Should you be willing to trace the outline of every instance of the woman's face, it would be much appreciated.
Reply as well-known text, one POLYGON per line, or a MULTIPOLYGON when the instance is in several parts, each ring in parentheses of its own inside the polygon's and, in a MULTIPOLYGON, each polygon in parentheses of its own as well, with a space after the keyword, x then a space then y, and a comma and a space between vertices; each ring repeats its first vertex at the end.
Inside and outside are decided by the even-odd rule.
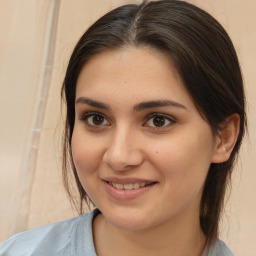
POLYGON ((164 53, 148 48, 130 48, 107 51, 93 58, 84 66, 77 81, 76 100, 75 108, 76 112, 75 124, 72 139, 72 155, 81 184, 88 195, 103 214, 105 220, 117 227, 128 230, 137 230, 174 222, 181 218, 194 218, 199 219, 199 208, 202 190, 208 169, 214 156, 215 145, 210 126, 202 119, 176 70, 164 53))

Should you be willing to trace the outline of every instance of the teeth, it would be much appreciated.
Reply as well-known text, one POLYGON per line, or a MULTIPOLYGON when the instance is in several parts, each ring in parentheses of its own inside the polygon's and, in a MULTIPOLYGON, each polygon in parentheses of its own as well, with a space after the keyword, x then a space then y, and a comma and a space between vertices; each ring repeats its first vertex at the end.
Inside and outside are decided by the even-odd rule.
MULTIPOLYGON (((137 189, 141 187, 145 187, 146 185, 146 183, 144 182, 142 183, 126 184, 120 184, 114 183, 110 183, 111 185, 120 190, 128 190, 137 189)), ((149 182, 148 184, 150 184, 149 182)))
POLYGON ((145 187, 146 183, 141 183, 140 185, 141 187, 145 187))
POLYGON ((123 189, 124 187, 124 185, 120 184, 115 184, 115 187, 118 189, 123 189))
POLYGON ((140 184, 139 183, 135 183, 134 185, 133 183, 133 188, 136 189, 140 187, 140 184))
POLYGON ((125 190, 130 190, 134 188, 133 184, 124 184, 123 186, 125 190))

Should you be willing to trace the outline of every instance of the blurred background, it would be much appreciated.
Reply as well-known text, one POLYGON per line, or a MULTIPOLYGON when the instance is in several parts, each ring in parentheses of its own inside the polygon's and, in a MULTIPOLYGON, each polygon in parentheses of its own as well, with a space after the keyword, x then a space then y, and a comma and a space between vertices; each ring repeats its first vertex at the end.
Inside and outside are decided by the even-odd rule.
MULTIPOLYGON (((61 170, 61 140, 63 125, 63 119, 61 108, 60 90, 68 60, 75 44, 87 27, 107 11, 123 4, 142 2, 133 0, 26 0, 0 0, 0 242, 18 232, 53 222, 66 219, 77 215, 70 205, 62 185, 61 170)), ((248 104, 249 134, 245 139, 238 164, 234 171, 232 188, 222 222, 221 238, 227 243, 236 255, 255 256, 256 244, 256 137, 255 129, 256 125, 256 28, 256 0, 191 0, 187 2, 193 3, 206 10, 219 20, 229 34, 236 48, 242 67, 248 104)))

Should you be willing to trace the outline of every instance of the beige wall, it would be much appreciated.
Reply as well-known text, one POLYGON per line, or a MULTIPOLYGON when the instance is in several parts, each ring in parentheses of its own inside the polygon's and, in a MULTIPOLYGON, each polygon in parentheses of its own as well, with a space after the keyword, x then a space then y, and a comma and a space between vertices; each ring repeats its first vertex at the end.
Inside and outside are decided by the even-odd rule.
MULTIPOLYGON (((75 215, 71 209, 61 183, 61 167, 60 144, 62 121, 60 111, 60 88, 69 56, 75 43, 87 26, 108 10, 123 3, 137 3, 141 1, 103 0, 27 0, 23 1, 15 0, 0 0, 0 115, 1 119, 0 132, 0 242, 20 230, 28 229, 59 220, 65 219, 75 215)), ((234 173, 232 192, 223 221, 222 237, 230 246, 236 255, 251 256, 256 254, 256 173, 253 169, 256 164, 256 136, 255 132, 256 122, 256 115, 252 113, 256 107, 256 62, 256 37, 255 20, 256 1, 248 0, 193 0, 192 2, 209 11, 222 23, 229 33, 234 43, 241 61, 248 100, 249 135, 244 143, 239 164, 234 173)))

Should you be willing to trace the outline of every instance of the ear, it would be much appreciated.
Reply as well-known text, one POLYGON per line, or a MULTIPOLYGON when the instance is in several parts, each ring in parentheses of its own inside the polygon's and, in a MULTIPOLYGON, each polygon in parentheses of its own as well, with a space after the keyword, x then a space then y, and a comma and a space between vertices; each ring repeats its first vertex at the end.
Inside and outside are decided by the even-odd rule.
POLYGON ((229 158, 235 145, 239 133, 240 121, 240 117, 239 115, 235 113, 228 117, 222 125, 222 129, 220 130, 219 134, 216 139, 212 159, 212 163, 220 163, 228 161, 229 158))

